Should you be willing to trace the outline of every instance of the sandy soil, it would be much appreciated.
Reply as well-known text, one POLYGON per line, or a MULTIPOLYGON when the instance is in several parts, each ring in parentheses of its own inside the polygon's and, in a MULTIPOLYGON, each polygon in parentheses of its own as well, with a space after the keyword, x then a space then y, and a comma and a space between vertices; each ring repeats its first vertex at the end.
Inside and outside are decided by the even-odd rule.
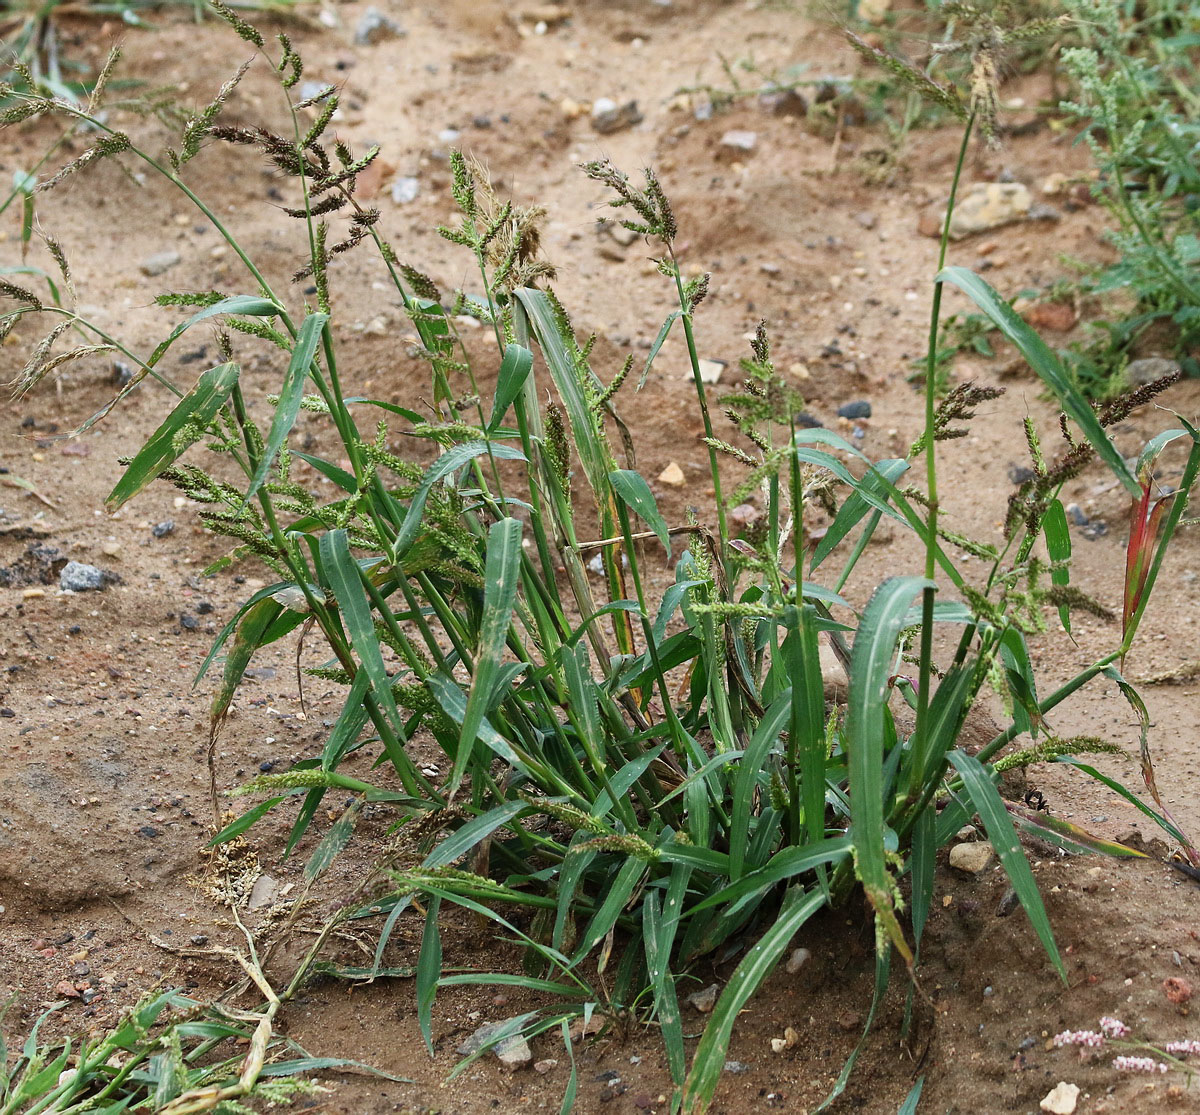
MULTIPOLYGON (((834 427, 839 404, 868 399, 873 417, 858 424, 866 453, 899 456, 916 435, 921 402, 905 378, 924 344, 935 243, 918 232, 919 214, 945 191, 958 137, 932 130, 913 135, 889 184, 871 184, 886 135, 856 112, 802 117, 768 112, 751 96, 701 121, 676 90, 705 82, 729 87, 718 58, 753 60, 763 75, 800 65, 810 78, 856 75, 860 65, 834 31, 785 4, 574 2, 568 19, 536 35, 520 4, 451 1, 387 9, 407 34, 363 48, 351 42, 364 5, 336 5, 337 28, 297 32, 309 78, 343 86, 341 133, 358 148, 381 142, 387 167, 377 182, 387 236, 446 289, 470 281, 465 260, 432 231, 450 217, 444 130, 489 166, 501 189, 549 211, 544 246, 578 330, 598 332, 596 371, 606 377, 653 338, 672 300, 640 241, 623 246, 596 228, 605 198, 575 167, 602 155, 630 170, 654 164, 676 206, 685 268, 713 272, 713 290, 698 319, 703 356, 736 364, 757 321, 767 320, 779 365, 796 375, 812 412, 834 427), (642 122, 602 136, 576 110, 601 97, 638 101, 642 122), (732 157, 720 138, 733 128, 757 132, 755 150, 732 157), (419 179, 417 200, 396 205, 389 190, 397 175, 419 179)), ((154 986, 218 989, 229 973, 212 961, 182 958, 149 942, 235 941, 228 913, 203 893, 209 814, 205 749, 210 680, 191 685, 212 638, 256 584, 254 569, 199 576, 223 550, 170 488, 156 485, 115 517, 101 511, 120 466, 161 420, 165 395, 147 387, 82 440, 58 439, 112 395, 111 364, 98 358, 0 411, 0 482, 19 475, 38 490, 0 487, 0 782, 0 998, 19 995, 4 1024, 10 1037, 65 995, 62 1029, 100 1028, 154 986), (116 575, 102 593, 61 594, 57 572, 66 558, 93 563, 116 575)), ((1128 1078, 1045 1045, 1048 1036, 1116 1013, 1149 1038, 1200 1037, 1194 1023, 1162 993, 1165 977, 1197 978, 1196 886, 1163 864, 1071 859, 1031 850, 1072 979, 1056 981, 1022 913, 1005 916, 1003 875, 942 872, 923 962, 935 1009, 903 1043, 900 980, 836 1111, 894 1112, 918 1075, 927 1076, 922 1111, 1030 1111, 1059 1079, 1081 1085, 1080 1111, 1138 1112, 1197 1102, 1182 1078, 1128 1078)), ((560 1061, 545 1077, 481 1062, 447 1085, 461 1036, 522 1004, 483 993, 445 994, 435 1009, 436 1058, 422 1052, 408 981, 361 988, 316 984, 285 1014, 290 1035, 320 1053, 353 1056, 415 1081, 414 1085, 343 1076, 320 1110, 481 1112, 556 1109, 567 1074, 562 1049, 542 1037, 534 1054, 560 1061)), ((42 198, 39 217, 72 255, 81 302, 109 329, 148 350, 173 319, 150 302, 162 287, 239 289, 236 263, 178 198, 107 163, 42 198), (145 278, 138 263, 167 249, 182 261, 160 279, 145 278)), ((872 932, 854 909, 805 931, 814 959, 796 975, 776 974, 739 1023, 730 1056, 746 1066, 722 1082, 717 1110, 804 1109, 820 1101, 859 1035, 870 995, 872 932), (791 1025, 803 1040, 780 1056, 768 1044, 791 1025)), ((951 528, 987 538, 998 531, 1013 466, 1026 463, 1019 418, 1031 411, 1049 442, 1056 420, 1034 380, 1002 354, 994 361, 961 358, 956 375, 1007 387, 965 440, 946 447, 944 500, 951 528)), ((342 700, 336 687, 309 682, 302 712, 290 640, 256 660, 216 757, 223 789, 314 753, 342 700)), ((349 257, 334 270, 337 328, 351 385, 413 405, 424 390, 424 368, 407 350, 408 324, 366 260, 349 257)), ((685 353, 680 341, 666 346, 641 397, 624 399, 646 476, 678 462, 686 484, 656 490, 672 521, 709 495, 685 353)), ((1063 256, 1104 259, 1102 212, 1056 203, 1057 219, 1017 224, 956 244, 951 261, 978 267, 1007 295, 1060 276, 1063 256)), ((188 174, 284 288, 297 226, 279 214, 275 179, 245 152, 215 147, 188 174)), ((127 72, 204 101, 245 52, 224 28, 168 22, 161 32, 127 37, 127 72)), ((633 1027, 582 1049, 579 1111, 659 1111, 670 1083, 653 1035, 633 1027)), ((1126 670, 1134 678, 1171 670, 1197 655, 1195 598, 1200 552, 1194 530, 1179 537, 1126 670)), ((1129 510, 1123 494, 1094 468, 1067 488, 1090 525, 1075 530, 1075 582, 1119 611, 1129 510)), ((1159 782, 1183 826, 1200 829, 1196 775, 1199 682, 1147 687, 1159 782)), ((1086 169, 1086 155, 1064 136, 1037 130, 971 157, 971 180, 1017 179, 1037 190, 1051 171, 1086 169)), ((1153 831, 1132 807, 1070 769, 1032 773, 1055 814, 1108 836, 1153 831)), ((1099 733, 1136 751, 1137 727, 1120 695, 1097 686, 1053 715, 1060 734, 1099 733)), ((1066 679, 1118 640, 1114 624, 1081 619, 1073 643, 1057 633, 1033 640, 1045 687, 1066 679)), ((310 920, 354 886, 391 819, 382 807, 365 820, 356 849, 325 877, 310 920)), ((294 861, 278 862, 283 820, 251 834, 262 868, 282 886, 297 884, 305 853, 332 818, 321 818, 294 861)), ((516 962, 475 923, 450 923, 447 963, 516 962)), ((254 72, 229 106, 230 120, 278 119, 278 90, 254 72)), ((6 135, 0 176, 33 164, 54 134, 40 125, 6 135)), ((1144 407, 1116 431, 1121 450, 1132 455, 1171 415, 1144 407)), ((899 537, 870 548, 863 571, 881 576, 910 566, 911 553, 899 537)), ((252 406, 262 411, 282 368, 263 356, 242 377, 252 406)), ((79 23, 75 50, 101 57, 116 27, 79 23)), ((1184 381, 1159 401, 1189 416, 1200 412, 1200 382, 1184 381)), ((168 366, 182 381, 194 374, 208 342, 197 334, 168 366)), ((0 352, 0 379, 17 371, 32 336, 19 331, 0 352)), ((420 921, 399 926, 392 963, 415 962, 420 921)), ((1005 88, 1031 106, 1051 90, 1037 75, 1005 88)), ((18 262, 17 222, 5 215, 0 265, 18 262)), ((151 148, 166 138, 156 122, 121 121, 151 148)), ((1134 760, 1099 764, 1130 786, 1141 784, 1134 760)), ((721 967, 696 973, 698 987, 729 974, 721 967)))

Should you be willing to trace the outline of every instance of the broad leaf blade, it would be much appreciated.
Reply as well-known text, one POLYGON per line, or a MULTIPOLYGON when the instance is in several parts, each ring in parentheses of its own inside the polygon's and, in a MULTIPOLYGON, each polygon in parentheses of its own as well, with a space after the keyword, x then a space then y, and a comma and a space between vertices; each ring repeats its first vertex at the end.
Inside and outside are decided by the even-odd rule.
POLYGON ((237 363, 226 363, 207 370, 199 378, 192 390, 179 401, 165 420, 135 456, 106 501, 109 510, 114 511, 143 489, 200 437, 226 400, 241 372, 237 363))
POLYGON ((483 616, 472 684, 462 725, 458 750, 448 790, 452 798, 465 773, 484 717, 493 697, 493 682, 500 671, 509 627, 519 585, 522 536, 522 524, 518 519, 506 518, 495 522, 489 530, 485 562, 483 616))
POLYGON ((297 419, 310 366, 322 333, 329 320, 329 314, 313 313, 306 317, 299 330, 285 376, 267 440, 265 450, 245 495, 245 501, 249 502, 265 482, 276 457, 297 419))

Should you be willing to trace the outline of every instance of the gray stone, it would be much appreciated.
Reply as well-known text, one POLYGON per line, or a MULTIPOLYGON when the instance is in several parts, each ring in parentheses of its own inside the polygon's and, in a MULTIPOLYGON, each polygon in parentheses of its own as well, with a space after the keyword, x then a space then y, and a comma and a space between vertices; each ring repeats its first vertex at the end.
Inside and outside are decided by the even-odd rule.
POLYGON ((620 104, 608 98, 600 98, 593 103, 591 119, 593 128, 602 134, 610 134, 634 126, 642 121, 643 117, 639 110, 637 101, 633 100, 620 104))
POLYGON ((462 1055, 469 1056, 490 1045, 493 1053, 502 1063, 511 1068, 521 1067, 532 1062, 532 1052, 525 1038, 520 1033, 515 1033, 496 1041, 496 1035, 510 1025, 511 1019, 483 1024, 457 1047, 457 1052, 462 1055))
POLYGON ((80 592, 102 590, 105 584, 105 575, 102 570, 92 565, 73 561, 69 561, 61 571, 59 579, 60 588, 65 591, 80 592))
POLYGON ((607 226, 610 237, 620 245, 627 247, 633 244, 638 238, 639 234, 621 224, 611 224, 607 226))
POLYGON ((724 148, 747 153, 755 150, 757 143, 757 133, 752 131, 735 129, 726 132, 721 138, 720 144, 724 148))
POLYGON ((373 45, 405 35, 404 29, 376 8, 370 6, 360 19, 355 29, 354 38, 355 44, 360 46, 373 45))
POLYGON ((719 382, 727 365, 725 361, 701 358, 698 364, 701 382, 708 385, 715 385, 719 382))
POLYGON ((949 856, 949 862, 950 866, 965 873, 978 874, 984 871, 991 863, 994 853, 991 843, 986 841, 956 844, 951 850, 949 856))
POLYGON ((872 414, 872 406, 868 401, 862 400, 847 403, 840 406, 837 412, 839 417, 852 420, 870 418, 872 414))
POLYGON ((724 1071, 732 1075, 738 1075, 743 1074, 749 1071, 750 1066, 743 1062, 735 1060, 729 1060, 725 1062, 724 1071))
POLYGON ((280 896, 281 889, 279 881, 268 874, 261 874, 255 881, 252 887, 248 902, 249 909, 258 909, 274 905, 280 896))
POLYGON ((719 985, 713 984, 703 989, 692 993, 687 998, 687 1002, 700 1013, 710 1013, 714 1008, 720 989, 719 985))
POLYGON ((141 272, 148 277, 154 277, 164 273, 181 262, 181 255, 175 250, 166 250, 154 254, 146 258, 140 265, 141 272))
POLYGON ((155 524, 151 528, 152 537, 160 539, 169 535, 175 530, 175 521, 168 519, 155 524))
POLYGON ((399 177, 393 183, 391 189, 391 196, 394 203, 399 204, 408 204, 416 200, 420 193, 420 181, 414 177, 399 177))
POLYGON ((1159 357, 1151 357, 1132 361, 1125 369, 1126 376, 1131 384, 1137 386, 1143 386, 1170 375, 1181 372, 1181 366, 1176 361, 1159 357))
POLYGON ((811 955, 810 951, 805 948, 797 948, 791 953, 785 967, 787 973, 792 975, 797 974, 808 961, 811 955))
POLYGON ((876 214, 869 210, 863 210, 854 215, 855 221, 863 228, 869 230, 873 229, 876 225, 878 219, 876 214))

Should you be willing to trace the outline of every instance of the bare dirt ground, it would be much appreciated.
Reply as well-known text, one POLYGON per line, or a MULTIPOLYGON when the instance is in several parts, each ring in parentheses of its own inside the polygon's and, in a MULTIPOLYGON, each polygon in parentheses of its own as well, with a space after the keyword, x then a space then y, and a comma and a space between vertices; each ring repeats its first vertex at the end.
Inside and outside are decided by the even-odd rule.
MULTIPOLYGON (((471 283, 466 261, 432 231, 451 217, 444 149, 453 141, 488 165, 502 191, 548 208, 545 253, 560 269, 556 287, 580 331, 599 333, 597 369, 605 378, 653 338, 672 298, 639 240, 624 246, 596 229, 604 197, 575 167, 603 155, 629 170, 655 165, 676 208, 685 267, 714 273, 698 323, 704 357, 729 361, 728 380, 761 318, 816 416, 836 428, 839 404, 869 400, 873 417, 857 423, 866 453, 900 456, 919 429, 921 401, 905 377, 924 344, 936 242, 918 233, 919 214, 946 191, 958 136, 934 131, 914 133, 888 185, 868 181, 887 136, 858 117, 769 113, 751 96, 703 121, 675 93, 699 82, 728 86, 718 58, 754 60, 764 74, 802 64, 811 78, 859 74, 859 62, 832 28, 785 4, 574 2, 568 19, 538 35, 518 4, 456 0, 385 9, 407 33, 370 46, 352 45, 362 4, 335 5, 337 28, 296 32, 309 78, 343 86, 341 133, 358 148, 381 142, 387 167, 377 184, 386 235, 445 288, 471 283), (600 136, 583 109, 600 97, 638 101, 642 122, 600 136), (729 152, 720 138, 734 128, 757 133, 753 152, 729 152), (397 205, 389 194, 396 176, 418 179, 417 199, 397 205)), ((111 364, 97 359, 0 411, 0 481, 22 476, 46 498, 0 487, 0 897, 0 998, 19 997, 4 1023, 10 1038, 58 999, 60 1030, 100 1029, 155 986, 219 990, 228 970, 151 943, 235 942, 228 912, 203 893, 210 815, 205 760, 209 680, 191 685, 212 638, 256 584, 254 569, 198 576, 224 547, 198 527, 193 507, 160 484, 113 518, 101 510, 121 466, 160 421, 166 397, 148 386, 82 440, 57 440, 112 395, 111 364), (64 558, 93 563, 116 576, 102 592, 61 594, 57 572, 64 558)), ((894 1112, 918 1075, 927 1076, 921 1111, 1030 1112, 1059 1079, 1081 1085, 1080 1112, 1139 1112, 1197 1103, 1182 1077, 1129 1078, 1047 1046, 1047 1036, 1115 1013, 1148 1038, 1200 1037, 1194 1022, 1162 992, 1166 977, 1198 978, 1197 886, 1160 863, 1067 858, 1031 849, 1071 979, 1058 983, 1021 911, 1005 916, 1003 874, 943 871, 922 961, 935 1011, 906 1043, 898 1039, 904 993, 899 980, 837 1111, 894 1112)), ((545 1076, 481 1061, 448 1084, 458 1042, 482 1022, 510 1016, 522 1002, 458 989, 435 1007, 436 1058, 423 1052, 409 981, 361 987, 316 983, 285 1013, 290 1035, 318 1054, 353 1056, 416 1083, 335 1074, 324 1112, 555 1110, 568 1070, 554 1039, 538 1038, 534 1055, 559 1061, 545 1076)), ((73 258, 81 300, 106 327, 147 351, 174 319, 150 304, 159 289, 241 289, 236 263, 179 199, 106 163, 43 198, 39 215, 73 258), (182 259, 168 274, 148 280, 138 263, 167 249, 182 259)), ((716 1110, 803 1110, 820 1102, 861 1031, 872 983, 872 932, 857 910, 812 925, 800 941, 814 957, 797 975, 776 974, 739 1023, 716 1110), (768 1043, 791 1025, 802 1041, 778 1056, 768 1043)), ((946 447, 944 500, 952 529, 989 538, 998 531, 1014 465, 1026 464, 1020 417, 1032 411, 1049 443, 1056 422, 1034 379, 1005 355, 960 360, 956 375, 1007 387, 965 440, 946 447)), ((315 753, 342 697, 310 681, 302 713, 291 641, 256 660, 216 756, 223 789, 315 753)), ((352 256, 334 271, 338 327, 351 385, 416 406, 426 375, 403 338, 411 330, 377 274, 352 256)), ((709 494, 683 343, 670 341, 642 394, 623 401, 648 478, 677 462, 685 485, 655 487, 673 521, 709 494)), ((1057 217, 1008 226, 954 245, 951 261, 977 267, 1006 295, 1062 275, 1061 256, 1104 259, 1102 211, 1049 199, 1057 217)), ((246 152, 215 147, 188 174, 283 289, 298 226, 278 214, 276 181, 246 152)), ((127 36, 127 73, 205 101, 246 52, 225 27, 165 21, 165 30, 127 36)), ((582 1048, 579 1112, 662 1111, 670 1082, 654 1036, 634 1026, 582 1048)), ((1196 656, 1197 533, 1181 534, 1126 668, 1132 678, 1169 671, 1196 656)), ((1198 681, 1147 687, 1159 782, 1184 828, 1200 829, 1198 681)), ((1075 528, 1075 583, 1119 611, 1129 510, 1122 492, 1093 469, 1068 486, 1088 525, 1075 528)), ((971 156, 970 180, 1015 179, 1037 190, 1050 172, 1087 169, 1086 152, 1044 128, 971 156)), ((1130 805, 1066 768, 1031 774, 1055 814, 1108 836, 1153 830, 1130 805)), ((1137 752, 1137 725, 1118 693, 1094 686, 1052 716, 1060 734, 1098 733, 1137 752)), ((1033 641, 1046 692, 1117 642, 1115 624, 1082 619, 1071 642, 1057 632, 1033 641)), ((322 885, 309 922, 355 885, 391 818, 380 808, 322 885)), ((284 894, 332 817, 316 823, 297 860, 278 862, 285 820, 250 834, 261 868, 284 894)), ((447 932, 447 964, 518 963, 487 929, 463 920, 447 932)), ((228 109, 231 120, 279 120, 278 90, 253 73, 228 109)), ((54 135, 45 125, 7 135, 0 177, 32 164, 54 135)), ((1133 455, 1171 416, 1143 407, 1116 432, 1121 450, 1133 455)), ((880 576, 916 567, 900 538, 870 548, 866 570, 880 576)), ((263 409, 282 369, 264 357, 243 374, 251 404, 263 409)), ((78 23, 75 49, 102 57, 115 27, 78 23)), ((1200 382, 1184 381, 1159 401, 1194 418, 1200 410, 1200 382)), ((401 923, 389 962, 414 963, 421 922, 401 923)), ((169 367, 184 382, 205 364, 199 334, 169 367)), ((14 374, 32 337, 19 331, 0 352, 0 379, 14 374)), ((1037 75, 1005 88, 1031 106, 1052 91, 1037 75)), ((0 263, 18 261, 17 221, 5 217, 0 263)), ((1134 759, 1099 764, 1128 785, 1141 784, 1134 759)), ((151 148, 166 138, 154 122, 123 121, 151 148)), ((697 973, 697 988, 729 974, 720 967, 697 973)))

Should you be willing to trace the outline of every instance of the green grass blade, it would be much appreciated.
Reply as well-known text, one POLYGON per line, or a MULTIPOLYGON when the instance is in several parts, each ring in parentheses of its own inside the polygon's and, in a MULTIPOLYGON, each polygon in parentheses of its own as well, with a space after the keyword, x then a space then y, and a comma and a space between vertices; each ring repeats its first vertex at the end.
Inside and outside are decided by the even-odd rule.
POLYGON ((925 1077, 921 1076, 916 1081, 902 1105, 898 1110, 897 1115, 916 1115, 924 1084, 925 1077))
POLYGON ((352 646, 370 679, 372 692, 389 719, 398 736, 403 739, 403 724, 396 706, 389 676, 386 669, 375 632, 370 603, 362 582, 360 568, 350 552, 348 536, 344 528, 326 532, 319 541, 321 573, 338 603, 352 646))
POLYGON ((730 819, 729 875, 731 880, 737 880, 743 872, 751 829, 750 819, 754 803, 755 793, 767 756, 778 740, 780 733, 788 722, 791 715, 791 689, 783 692, 770 707, 757 727, 738 769, 734 783, 730 819))
POLYGON ((708 1109, 723 1071, 730 1038, 742 1008, 771 972, 797 931, 824 903, 824 897, 818 890, 804 895, 788 898, 771 928, 752 947, 734 972, 718 1000, 693 1058, 692 1066, 684 1087, 683 1110, 689 1115, 702 1115, 708 1109))
POLYGON ((448 450, 428 467, 411 502, 394 544, 394 552, 397 559, 403 556, 417 538, 423 516, 424 507, 433 485, 459 469, 475 458, 488 453, 495 459, 525 460, 524 454, 519 450, 505 445, 477 441, 462 443, 448 450))
POLYGON ((596 944, 600 942, 614 926, 622 910, 643 878, 647 868, 646 863, 633 856, 629 856, 614 877, 601 905, 594 914, 579 942, 573 960, 575 964, 581 962, 596 944))
POLYGON ((1065 413, 1077 424, 1088 441, 1128 492, 1136 498, 1140 493, 1140 487, 1121 455, 1100 425, 1095 412, 1073 383, 1061 361, 1040 337, 986 281, 967 268, 949 267, 940 272, 935 281, 956 285, 968 295, 1008 340, 1016 346, 1034 371, 1050 389, 1065 413))
POLYGON ((873 508, 864 494, 865 490, 885 501, 888 493, 899 477, 909 468, 909 463, 901 458, 878 461, 863 477, 859 485, 845 501, 815 549, 809 571, 810 575, 833 550, 873 508), (880 483, 881 476, 887 483, 886 487, 880 483))
POLYGON ((637 472, 630 470, 615 470, 609 474, 609 480, 614 490, 627 506, 637 513, 652 529, 669 555, 671 548, 667 525, 659 511, 656 500, 645 479, 637 472))
POLYGON ((498 377, 492 412, 487 427, 488 435, 494 434, 510 407, 521 394, 532 367, 532 353, 518 344, 509 344, 505 351, 498 377))
POLYGON ((498 829, 509 824, 522 812, 530 811, 531 807, 521 799, 504 803, 473 819, 441 842, 428 854, 423 862, 423 868, 430 869, 447 866, 476 848, 478 844, 498 829))
POLYGON ((887 727, 889 684, 898 636, 904 626, 910 603, 930 582, 918 577, 891 578, 878 587, 865 609, 853 644, 849 681, 848 710, 845 727, 853 837, 857 872, 868 898, 897 948, 909 963, 912 959, 894 914, 890 879, 885 855, 884 766, 883 743, 887 727))
POLYGON ((233 839, 249 829, 276 806, 292 795, 285 794, 268 799, 255 806, 243 814, 224 828, 209 841, 208 847, 214 847, 233 839))
MULTIPOLYGON (((1042 521, 1048 554, 1052 562, 1060 567, 1050 569, 1052 584, 1061 588, 1069 585, 1070 573, 1068 564, 1072 553, 1072 543, 1064 508, 1060 500, 1056 498, 1050 502, 1042 521)), ((1069 607, 1063 603, 1058 610, 1059 616, 1065 630, 1071 632, 1069 607)))
POLYGON ((451 799, 458 789, 474 751, 480 727, 493 697, 493 684, 501 667, 509 627, 519 585, 522 537, 522 523, 513 517, 494 522, 489 531, 485 562, 483 615, 472 683, 460 735, 459 746, 447 791, 451 799))
POLYGON ((268 631, 285 610, 278 602, 268 597, 260 600, 246 612, 238 627, 234 642, 226 658, 221 685, 214 695, 210 708, 210 722, 215 727, 223 720, 234 694, 253 655, 263 643, 268 631))
POLYGON ((441 975, 442 957, 442 948, 438 917, 440 910, 441 898, 433 895, 428 901, 425 925, 416 973, 416 992, 419 1029, 431 1056, 435 1053, 432 1038, 432 1009, 441 975))
POLYGON ((305 881, 312 882, 319 878, 332 864, 337 857, 346 847, 353 834, 356 822, 363 806, 363 799, 354 799, 317 845, 304 868, 305 881))
POLYGON ((190 392, 183 397, 135 456, 105 502, 108 509, 113 512, 142 490, 196 441, 203 437, 206 428, 228 397, 241 372, 237 363, 226 363, 204 371, 190 392))
POLYGON ((819 867, 835 863, 846 857, 851 852, 851 839, 844 835, 838 837, 823 839, 812 844, 796 845, 782 849, 771 856, 765 866, 748 873, 689 909, 689 916, 718 905, 735 904, 749 896, 763 893, 779 883, 819 867))
MULTIPOLYGON (((666 1050, 668 1064, 672 1079, 676 1084, 682 1084, 686 1071, 686 1064, 681 1015, 674 980, 668 967, 677 919, 669 925, 664 924, 659 891, 649 890, 642 905, 643 940, 649 977, 655 1000, 655 1014, 666 1050)), ((686 868, 676 867, 672 876, 672 883, 677 876, 686 880, 689 873, 686 868)), ((674 901, 679 902, 679 896, 675 896, 674 901)))
POLYGON ((974 757, 958 749, 949 756, 962 778, 965 791, 975 808, 1038 937, 1064 983, 1067 977, 1040 894, 1029 863, 1021 847, 1004 802, 991 780, 985 767, 974 757))
POLYGON ((264 483, 279 452, 297 419, 310 366, 313 360, 322 332, 329 320, 329 315, 322 313, 312 313, 305 318, 298 332, 269 432, 264 452, 244 497, 247 503, 252 499, 264 483))

